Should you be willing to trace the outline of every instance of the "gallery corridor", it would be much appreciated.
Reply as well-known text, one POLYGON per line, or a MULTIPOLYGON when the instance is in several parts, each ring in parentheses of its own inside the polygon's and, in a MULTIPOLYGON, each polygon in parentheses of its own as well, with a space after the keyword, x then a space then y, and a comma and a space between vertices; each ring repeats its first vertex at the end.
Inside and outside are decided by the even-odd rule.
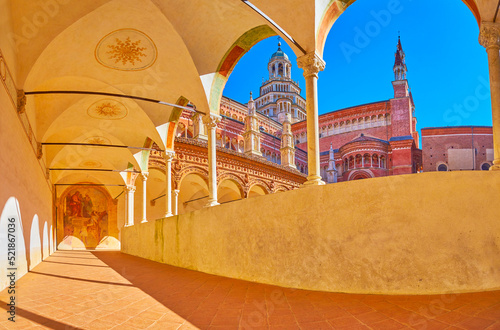
MULTIPOLYGON (((289 289, 215 276, 158 263, 117 252, 91 251, 57 251, 16 283, 18 306, 15 326, 7 320, 6 313, 0 322, 0 328, 13 329, 45 328, 60 329, 140 329, 144 328, 163 329, 330 329, 396 329, 405 328, 428 329, 500 329, 500 291, 452 295, 412 296, 360 295, 318 292, 289 289)), ((6 303, 10 298, 6 288, 0 295, 2 309, 7 309, 6 303)))

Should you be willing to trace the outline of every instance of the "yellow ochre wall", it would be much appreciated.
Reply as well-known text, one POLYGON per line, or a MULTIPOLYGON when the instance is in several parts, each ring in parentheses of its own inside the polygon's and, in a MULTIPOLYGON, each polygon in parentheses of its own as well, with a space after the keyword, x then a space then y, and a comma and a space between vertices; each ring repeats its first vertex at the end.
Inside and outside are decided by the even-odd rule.
POLYGON ((223 276, 302 289, 357 293, 421 294, 492 290, 500 288, 500 172, 437 172, 379 178, 312 187, 234 202, 181 215, 124 228, 122 236, 122 252, 177 266, 223 276))

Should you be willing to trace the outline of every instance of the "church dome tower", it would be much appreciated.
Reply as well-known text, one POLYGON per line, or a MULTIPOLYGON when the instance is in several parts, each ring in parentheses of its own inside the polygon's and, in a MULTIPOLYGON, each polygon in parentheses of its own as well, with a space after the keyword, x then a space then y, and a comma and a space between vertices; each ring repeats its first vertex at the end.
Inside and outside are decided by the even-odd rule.
POLYGON ((278 49, 271 57, 268 64, 269 79, 278 78, 286 78, 291 79, 291 63, 288 58, 288 57, 281 49, 281 42, 278 42, 278 49))
POLYGON ((289 114, 291 118, 291 123, 301 121, 306 119, 306 103, 304 98, 300 94, 301 90, 297 82, 291 80, 291 74, 292 64, 287 55, 281 48, 281 42, 278 40, 278 50, 271 55, 268 64, 268 71, 269 75, 268 80, 264 81, 260 88, 260 96, 254 100, 257 111, 281 123, 285 121, 286 115, 289 114))

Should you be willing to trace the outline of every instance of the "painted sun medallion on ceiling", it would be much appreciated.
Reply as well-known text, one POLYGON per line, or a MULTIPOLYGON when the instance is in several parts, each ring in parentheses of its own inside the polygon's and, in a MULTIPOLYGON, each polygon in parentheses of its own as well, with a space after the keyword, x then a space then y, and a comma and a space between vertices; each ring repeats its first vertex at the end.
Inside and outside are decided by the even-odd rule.
POLYGON ((91 160, 87 160, 80 163, 79 166, 83 168, 98 168, 102 167, 102 164, 98 161, 91 160))
POLYGON ((112 32, 101 39, 96 48, 95 52, 95 56, 98 62, 106 67, 119 70, 132 71, 143 70, 153 65, 157 57, 157 49, 153 41, 143 32, 133 29, 122 29, 112 32))
POLYGON ((103 119, 116 120, 121 119, 126 117, 128 113, 127 108, 123 104, 118 101, 111 99, 104 99, 94 103, 88 108, 87 112, 90 117, 97 119, 103 119))
POLYGON ((111 145, 111 141, 108 139, 102 136, 92 136, 94 137, 90 137, 85 140, 84 143, 93 144, 104 144, 111 145))

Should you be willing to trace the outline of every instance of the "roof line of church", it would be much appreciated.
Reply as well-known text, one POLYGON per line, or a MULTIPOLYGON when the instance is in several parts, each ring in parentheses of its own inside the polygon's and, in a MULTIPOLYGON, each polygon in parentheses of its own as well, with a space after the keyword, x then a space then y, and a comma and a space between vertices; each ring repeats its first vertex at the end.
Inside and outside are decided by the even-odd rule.
POLYGON ((459 126, 449 126, 433 127, 429 127, 421 128, 421 130, 432 129, 437 129, 454 128, 492 128, 492 126, 476 125, 463 125, 459 126))
MULTIPOLYGON (((368 105, 386 102, 388 102, 391 100, 382 100, 380 101, 370 102, 368 103, 357 105, 345 108, 334 110, 331 111, 320 115, 318 116, 320 117, 337 112, 343 111, 351 109, 368 105)), ((292 125, 295 125, 306 121, 306 119, 304 119, 304 120, 293 123, 292 125)))

